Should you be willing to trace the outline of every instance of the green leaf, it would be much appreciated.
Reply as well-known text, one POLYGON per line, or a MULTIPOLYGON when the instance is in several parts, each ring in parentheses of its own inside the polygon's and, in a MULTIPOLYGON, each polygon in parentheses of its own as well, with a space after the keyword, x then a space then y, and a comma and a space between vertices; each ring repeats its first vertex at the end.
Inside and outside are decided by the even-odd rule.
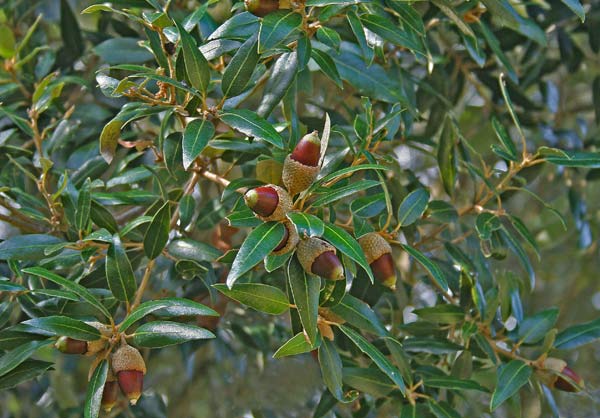
POLYGON ((533 267, 529 258, 527 254, 523 248, 520 243, 506 227, 502 226, 500 230, 501 234, 509 248, 510 248, 517 257, 523 267, 526 271, 529 277, 529 281, 530 289, 534 289, 536 276, 533 267))
POLYGON ((110 164, 116 152, 120 135, 121 129, 125 122, 118 120, 112 120, 106 124, 101 132, 99 140, 100 152, 105 161, 110 164))
POLYGON ((76 221, 75 223, 78 230, 82 231, 86 230, 89 223, 90 214, 91 210, 91 190, 90 192, 91 182, 89 176, 84 183, 79 193, 77 205, 76 217, 76 221))
POLYGON ((488 389, 482 386, 475 381, 466 379, 461 379, 449 376, 433 376, 425 378, 424 383, 426 387, 428 386, 438 388, 451 389, 460 391, 465 390, 472 390, 484 392, 489 392, 488 389))
POLYGON ((461 307, 448 304, 441 304, 432 307, 422 308, 414 310, 413 313, 417 315, 421 318, 427 321, 443 324, 456 324, 465 320, 465 313, 461 307))
POLYGON ((448 291, 448 285, 443 273, 439 266, 435 262, 431 260, 418 250, 408 245, 403 244, 402 248, 426 269, 433 279, 444 291, 448 291))
POLYGON ((39 334, 53 336, 65 336, 80 340, 88 341, 92 341, 100 339, 101 335, 99 330, 82 321, 65 316, 53 315, 54 316, 39 317, 22 322, 18 327, 23 327, 24 331, 39 334))
POLYGON ((112 317, 108 310, 101 303, 88 289, 77 283, 64 278, 41 267, 30 267, 22 270, 23 273, 42 277, 55 283, 76 294, 83 300, 95 308, 107 318, 111 318, 112 317))
POLYGON ((553 150, 557 153, 550 153, 550 149, 541 149, 545 160, 553 164, 568 167, 577 167, 600 168, 600 152, 585 152, 561 150, 553 150))
POLYGON ((386 207, 385 194, 383 193, 377 193, 377 194, 366 196, 353 200, 350 206, 350 208, 354 215, 359 217, 368 218, 376 216, 380 214, 386 207))
POLYGON ((285 232, 285 228, 283 224, 278 222, 266 222, 254 229, 245 239, 238 252, 227 277, 227 286, 231 289, 238 278, 242 276, 259 263, 270 253, 276 248, 283 238, 285 232))
POLYGON ((342 388, 342 362, 334 344, 328 339, 324 338, 321 345, 318 350, 318 358, 324 383, 337 400, 344 401, 344 396, 342 388))
POLYGON ((560 0, 580 18, 583 23, 585 20, 585 10, 579 0, 560 0))
POLYGON ((426 58, 427 53, 419 43, 415 42, 411 36, 399 28, 398 25, 382 16, 371 14, 359 16, 364 26, 384 39, 396 45, 405 47, 426 58))
POLYGON ((44 250, 51 246, 62 242, 62 240, 54 236, 42 234, 28 234, 26 235, 17 235, 9 238, 0 243, 0 260, 11 260, 11 259, 27 261, 33 261, 41 259, 45 257, 44 250))
POLYGON ((186 126, 183 136, 183 141, 182 145, 183 151, 183 163, 184 169, 188 169, 195 159, 207 145, 209 140, 213 137, 215 130, 214 125, 208 119, 195 119, 186 126))
POLYGON ((365 271, 368 275, 372 283, 374 283, 374 277, 370 267, 360 246, 356 240, 346 231, 340 227, 326 222, 323 238, 344 254, 359 264, 365 271))
POLYGON ((576 348, 594 341, 600 337, 600 318, 592 321, 576 325, 569 327, 558 333, 554 343, 555 348, 560 349, 571 349, 576 348))
POLYGON ((415 190, 407 195, 403 200, 398 209, 398 223, 402 226, 407 226, 412 224, 421 218, 427 207, 429 201, 430 195, 429 191, 423 188, 415 190))
POLYGON ((120 331, 125 332, 132 325, 146 316, 152 313, 160 310, 164 314, 171 316, 194 316, 198 315, 213 316, 220 316, 217 312, 210 308, 197 302, 188 299, 180 298, 166 298, 162 299, 148 301, 141 304, 128 315, 119 326, 120 331))
POLYGON ((449 117, 446 117, 440 136, 437 154, 437 159, 440 173, 444 188, 448 195, 453 196, 457 173, 456 138, 457 136, 456 129, 449 117))
POLYGON ((386 336, 388 333, 375 313, 368 304, 357 298, 349 294, 345 294, 340 302, 336 306, 331 307, 331 311, 335 314, 339 316, 350 324, 357 328, 374 334, 380 336, 386 336))
POLYGON ((26 360, 9 372, 0 377, 0 391, 12 388, 20 384, 33 379, 45 373, 54 364, 49 362, 34 360, 26 360))
POLYGON ((206 94, 210 81, 210 68, 208 62, 202 53, 198 48, 195 40, 181 25, 177 24, 178 29, 182 46, 183 55, 187 77, 193 87, 199 90, 202 94, 206 94))
MULTIPOLYGON (((107 230, 112 234, 116 233, 118 230, 118 226, 115 220, 110 211, 96 201, 92 199, 90 209, 90 215, 92 222, 101 228, 105 228, 107 230)), ((144 170, 146 172, 148 171, 144 170)))
POLYGON ((15 37, 10 27, 4 24, 0 24, 0 57, 7 59, 11 58, 15 55, 16 49, 16 42, 15 37))
POLYGON ((323 235, 324 231, 324 224, 322 220, 316 216, 304 213, 305 212, 291 212, 287 214, 288 219, 294 224, 298 233, 301 237, 305 236, 312 237, 319 237, 323 235))
POLYGON ((343 367, 343 383, 354 388, 359 391, 373 395, 377 397, 385 397, 396 387, 386 374, 377 369, 373 368, 343 367))
POLYGON ((69 65, 82 55, 85 47, 82 35, 77 18, 73 12, 67 0, 61 0, 60 7, 60 21, 61 37, 63 41, 63 53, 66 57, 69 65))
POLYGON ((519 324, 515 334, 510 336, 526 344, 534 344, 542 340, 554 326, 558 317, 559 312, 558 308, 549 308, 531 316, 527 317, 519 324))
POLYGON ((320 342, 321 344, 321 339, 317 338, 316 344, 312 345, 308 342, 303 332, 299 332, 285 343, 274 353, 273 358, 279 358, 305 353, 313 350, 319 347, 320 342))
POLYGON ((153 59, 153 55, 146 49, 140 45, 140 40, 136 38, 126 37, 117 37, 108 39, 97 45, 92 49, 94 53, 98 55, 101 59, 103 61, 109 64, 135 64, 147 62, 153 59))
POLYGON ((311 57, 319 67, 325 75, 333 81, 338 87, 338 88, 343 89, 343 83, 335 63, 331 57, 324 52, 315 48, 311 49, 311 57))
POLYGON ((344 325, 340 325, 340 330, 364 353, 369 357, 370 357, 380 370, 386 374, 403 393, 405 393, 406 389, 405 385, 400 373, 390 362, 386 357, 362 336, 351 328, 344 325))
POLYGON ((441 402, 437 402, 432 399, 428 400, 428 404, 431 411, 437 418, 461 418, 461 415, 446 402, 442 401, 441 402))
POLYGON ((454 24, 468 37, 474 38, 474 34, 472 30, 463 20, 449 3, 448 1, 444 0, 433 0, 433 2, 454 24))
POLYGON ((513 7, 508 0, 481 0, 493 16, 499 20, 500 24, 508 27, 535 41, 545 47, 547 43, 545 33, 540 27, 535 24, 533 19, 523 18, 513 7))
POLYGON ((292 257, 289 262, 287 272, 290 288, 299 317, 305 332, 311 344, 315 345, 317 338, 317 326, 320 280, 317 276, 308 275, 301 266, 296 257, 292 257))
POLYGON ((517 150, 515 145, 512 139, 509 135, 504 126, 499 122, 497 118, 493 117, 492 120, 492 126, 497 137, 503 146, 505 151, 511 156, 513 161, 516 161, 517 155, 517 150))
POLYGON ((521 387, 527 383, 532 373, 532 369, 527 364, 520 360, 511 360, 509 363, 501 365, 498 370, 497 383, 490 402, 490 409, 492 412, 498 408, 501 404, 513 396, 521 387))
POLYGON ((485 24, 483 20, 478 20, 479 28, 491 50, 493 51, 494 55, 500 62, 504 67, 510 79, 514 82, 518 82, 518 78, 515 70, 502 49, 499 41, 490 28, 485 24))
POLYGON ((96 367, 87 387, 86 398, 84 406, 84 418, 96 418, 99 416, 100 410, 104 387, 108 374, 108 369, 109 365, 107 360, 102 360, 96 367))
POLYGON ((49 341, 30 341, 19 346, 3 354, 0 358, 0 376, 3 376, 15 369, 32 355, 40 348, 49 344, 49 341))
POLYGON ((226 296, 252 308, 258 311, 273 315, 279 315, 285 312, 289 309, 289 302, 287 296, 279 289, 273 286, 257 283, 239 283, 234 285, 231 289, 224 284, 215 284, 212 286, 218 290, 226 296))
POLYGON ((167 252, 174 258, 188 260, 193 260, 198 262, 207 261, 211 262, 221 256, 222 254, 219 250, 206 243, 187 238, 182 238, 171 241, 167 247, 167 252))
POLYGON ((501 223, 499 218, 494 214, 487 212, 482 212, 477 216, 475 226, 480 239, 485 240, 491 239, 492 232, 497 230, 501 228, 501 223))
POLYGON ((405 351, 421 353, 427 353, 439 355, 444 354, 449 354, 463 349, 463 347, 459 345, 443 339, 425 338, 408 338, 403 341, 403 347, 405 351))
POLYGON ((254 71, 259 59, 259 55, 257 51, 257 39, 254 35, 246 41, 238 50, 227 66, 223 74, 221 87, 223 92, 224 97, 232 97, 241 94, 245 89, 254 71))
POLYGON ((274 128, 272 125, 252 111, 244 109, 236 110, 233 109, 221 112, 219 116, 224 123, 250 137, 261 139, 272 144, 279 148, 283 148, 283 140, 279 133, 274 128))
POLYGON ((327 175, 322 178, 317 180, 308 190, 308 192, 312 192, 320 185, 328 182, 339 177, 359 171, 366 170, 389 170, 389 168, 376 164, 363 164, 349 167, 336 171, 327 175))
POLYGON ((263 118, 267 117, 280 102, 286 94, 296 77, 298 69, 298 51, 291 52, 282 54, 275 62, 271 68, 271 74, 266 84, 260 104, 257 110, 257 114, 263 118))
POLYGON ((125 302, 132 302, 137 288, 134 273, 129 259, 118 235, 116 233, 113 237, 113 241, 108 247, 105 266, 106 276, 110 290, 117 300, 125 302))
POLYGON ((268 14, 263 18, 259 33, 258 46, 258 52, 262 53, 276 46, 283 41, 302 24, 302 17, 301 15, 290 10, 279 10, 268 14))
POLYGON ((331 47, 337 51, 339 51, 341 40, 341 38, 337 31, 327 27, 322 26, 318 28, 316 35, 318 41, 322 43, 331 47))
POLYGON ((326 193, 322 196, 316 199, 312 204, 312 206, 317 207, 326 206, 334 202, 351 195, 368 189, 380 185, 380 182, 375 180, 361 180, 335 189, 331 189, 326 193))
POLYGON ((334 5, 341 6, 345 6, 363 3, 369 3, 371 0, 307 0, 304 6, 310 7, 315 6, 320 7, 334 5))
POLYGON ((159 256, 166 245, 169 237, 171 215, 170 204, 167 200, 162 206, 154 215, 144 237, 144 252, 149 259, 153 259, 159 256))
POLYGON ((144 324, 137 328, 133 336, 133 341, 135 345, 148 348, 160 348, 172 345, 182 344, 189 341, 216 338, 213 333, 205 329, 193 325, 175 322, 163 321, 155 321, 144 324))

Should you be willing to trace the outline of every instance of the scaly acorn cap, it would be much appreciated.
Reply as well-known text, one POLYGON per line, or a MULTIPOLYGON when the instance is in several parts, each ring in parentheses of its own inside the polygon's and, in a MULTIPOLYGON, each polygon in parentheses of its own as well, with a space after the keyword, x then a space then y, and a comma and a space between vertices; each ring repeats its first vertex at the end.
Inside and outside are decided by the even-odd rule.
POLYGON ((136 404, 143 390, 143 377, 146 373, 146 368, 145 363, 139 351, 123 342, 120 347, 112 354, 112 369, 117 378, 118 383, 123 393, 129 400, 132 405, 136 404))
POLYGON ((585 385, 583 379, 570 368, 565 361, 557 358, 549 357, 544 360, 543 367, 545 368, 541 372, 541 380, 549 387, 568 392, 579 392, 585 385))
POLYGON ((284 236, 281 241, 279 245, 271 252, 275 255, 282 255, 287 253, 294 249, 298 243, 300 239, 296 229, 294 225, 288 220, 284 220, 283 223, 285 227, 285 231, 284 236))
POLYGON ((375 232, 371 232, 359 238, 358 241, 373 272, 375 278, 388 288, 395 289, 396 277, 395 267, 393 258, 391 254, 392 250, 388 242, 381 236, 375 232))
POLYGON ((261 186, 250 190, 244 195, 244 199, 247 206, 254 211, 256 216, 263 221, 279 221, 285 219, 286 214, 292 209, 292 200, 286 190, 276 185, 270 184, 271 185, 261 186))
MULTIPOLYGON (((87 350, 85 354, 87 356, 92 356, 105 349, 107 344, 107 339, 101 338, 100 339, 91 341, 87 341, 87 350)), ((109 338, 112 334, 112 328, 109 326, 96 321, 91 322, 85 322, 89 325, 99 330, 102 335, 109 338)))
POLYGON ((320 140, 316 131, 306 135, 300 140, 291 154, 286 157, 283 168, 282 175, 282 180, 291 196, 293 196, 307 189, 315 180, 320 170, 319 164, 321 147, 320 140))
POLYGON ((325 241, 315 237, 311 237, 300 241, 297 247, 297 256, 300 263, 306 272, 331 280, 337 280, 344 279, 344 270, 340 260, 336 255, 336 251, 335 247, 325 241))
POLYGON ((280 8, 279 0, 246 0, 244 1, 247 11, 259 17, 263 17, 272 12, 280 8))

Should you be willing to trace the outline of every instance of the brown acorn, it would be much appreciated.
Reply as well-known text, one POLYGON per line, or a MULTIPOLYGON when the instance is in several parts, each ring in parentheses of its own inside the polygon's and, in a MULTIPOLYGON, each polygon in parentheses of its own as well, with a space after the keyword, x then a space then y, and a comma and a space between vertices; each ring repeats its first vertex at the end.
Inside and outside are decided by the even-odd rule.
POLYGON ((538 374, 543 382, 549 387, 568 392, 578 392, 585 387, 584 380, 570 368, 565 361, 557 358, 549 357, 544 360, 543 369, 538 374))
POLYGON ((279 9, 284 9, 291 8, 291 4, 289 0, 244 0, 247 11, 259 17, 263 17, 270 13, 279 9))
POLYGON ((143 377, 146 373, 146 367, 143 359, 139 351, 123 342, 120 347, 112 354, 112 369, 117 378, 117 380, 122 392, 129 400, 132 405, 136 404, 143 390, 143 377))
POLYGON ((396 276, 395 267, 391 247, 385 239, 375 232, 371 232, 361 237, 358 241, 372 270, 374 277, 385 286, 395 290, 396 276))
POLYGON ((283 220, 292 207, 292 201, 290 195, 282 188, 273 184, 262 186, 249 190, 244 196, 245 203, 255 213, 257 217, 264 221, 276 221, 283 220))
POLYGON ((61 336, 54 345, 60 351, 65 354, 85 354, 87 351, 87 341, 83 341, 64 336, 61 336))
POLYGON ((344 279, 344 270, 341 262, 336 255, 336 249, 330 244, 318 238, 312 237, 304 240, 301 240, 297 247, 297 255, 300 263, 306 272, 331 280, 337 280, 344 279))
POLYGON ((101 402, 101 406, 106 412, 110 412, 117 402, 118 394, 118 390, 119 386, 113 373, 109 368, 107 379, 104 386, 101 402))
POLYGON ((284 235, 281 241, 278 245, 273 251, 273 254, 278 255, 282 255, 287 253, 295 248, 298 243, 300 239, 295 227, 289 220, 285 220, 283 223, 285 227, 284 235))
POLYGON ((283 182, 291 196, 293 196, 307 189, 315 180, 320 170, 319 164, 321 148, 321 145, 317 130, 304 136, 300 140, 291 154, 286 157, 283 168, 282 177, 283 182))

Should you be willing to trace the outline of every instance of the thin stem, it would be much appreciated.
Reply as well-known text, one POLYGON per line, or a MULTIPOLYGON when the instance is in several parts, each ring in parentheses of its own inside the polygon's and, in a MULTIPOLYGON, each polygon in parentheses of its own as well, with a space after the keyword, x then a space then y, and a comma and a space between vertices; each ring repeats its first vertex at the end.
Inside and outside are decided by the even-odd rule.
POLYGON ((151 259, 148 263, 144 272, 144 275, 140 284, 137 290, 135 298, 133 303, 128 311, 129 312, 136 308, 141 302, 142 297, 148 285, 151 274, 153 268, 155 263, 155 259, 151 259))

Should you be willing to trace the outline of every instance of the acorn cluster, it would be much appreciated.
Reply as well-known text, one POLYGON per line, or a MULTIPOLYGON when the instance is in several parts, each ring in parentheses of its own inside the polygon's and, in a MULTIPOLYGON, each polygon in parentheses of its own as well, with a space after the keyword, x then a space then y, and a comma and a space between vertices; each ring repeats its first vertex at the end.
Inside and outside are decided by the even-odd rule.
MULTIPOLYGON (((258 218, 264 221, 280 221, 285 225, 285 231, 282 240, 274 250, 272 254, 281 255, 296 249, 298 260, 306 272, 331 280, 339 280, 344 278, 344 268, 336 253, 336 248, 328 242, 316 237, 299 237, 295 227, 285 216, 293 209, 293 197, 309 188, 315 180, 320 170, 321 148, 321 142, 318 133, 315 131, 302 137, 290 154, 286 156, 282 173, 282 180, 285 188, 272 184, 262 186, 252 189, 245 193, 244 197, 246 205, 253 211, 258 218)), ((376 279, 384 285, 393 289, 396 281, 396 274, 390 246, 384 238, 376 233, 369 233, 358 239, 376 279)))
MULTIPOLYGON (((136 404, 143 391, 143 378, 146 373, 146 367, 141 353, 135 348, 129 345, 123 340, 109 357, 110 365, 102 396, 101 405, 104 410, 108 412, 117 404, 119 388, 132 405, 136 404)), ((55 342, 55 347, 64 354, 77 354, 89 356, 104 353, 109 350, 109 338, 103 338, 92 341, 83 341, 63 336, 55 342)), ((104 324, 96 323, 89 323, 100 330, 103 336, 108 337, 112 334, 112 329, 104 324)))

